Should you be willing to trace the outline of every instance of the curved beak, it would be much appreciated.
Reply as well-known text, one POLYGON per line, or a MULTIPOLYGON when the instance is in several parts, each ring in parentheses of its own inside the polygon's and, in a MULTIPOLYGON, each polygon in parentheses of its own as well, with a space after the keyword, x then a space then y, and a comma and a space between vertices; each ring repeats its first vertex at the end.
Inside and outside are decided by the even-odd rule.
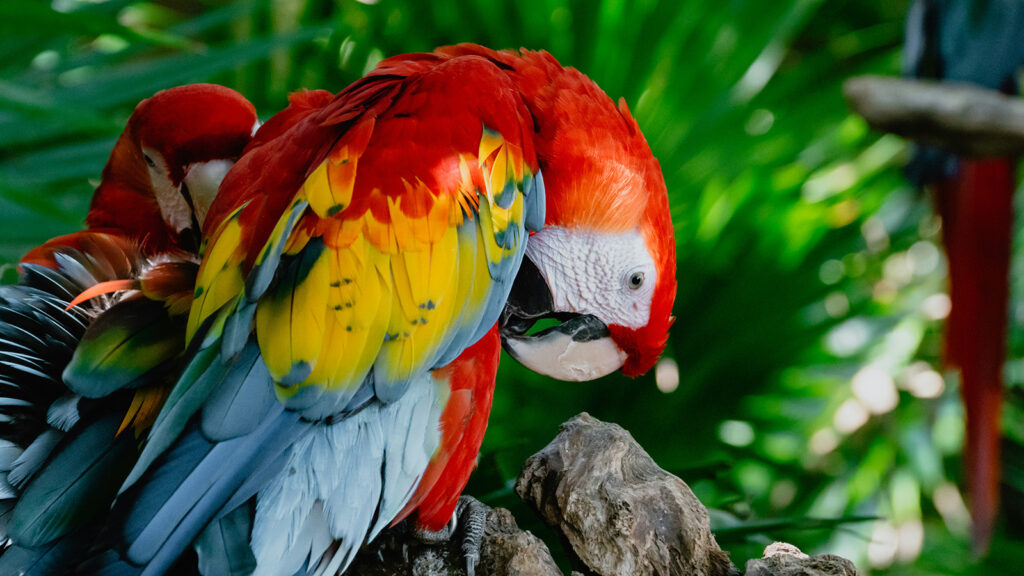
POLYGON ((626 359, 626 353, 620 349, 612 339, 605 323, 595 316, 555 310, 550 290, 536 266, 527 256, 523 261, 501 318, 500 327, 503 346, 510 355, 529 369, 544 375, 564 381, 588 381, 607 375, 621 368, 626 359), (527 333, 537 321, 542 319, 556 319, 561 323, 534 334, 527 333))
POLYGON ((182 184, 182 192, 191 206, 195 220, 198 224, 200 232, 210 207, 217 194, 221 183, 233 164, 232 160, 213 160, 205 162, 192 164, 186 171, 182 184))

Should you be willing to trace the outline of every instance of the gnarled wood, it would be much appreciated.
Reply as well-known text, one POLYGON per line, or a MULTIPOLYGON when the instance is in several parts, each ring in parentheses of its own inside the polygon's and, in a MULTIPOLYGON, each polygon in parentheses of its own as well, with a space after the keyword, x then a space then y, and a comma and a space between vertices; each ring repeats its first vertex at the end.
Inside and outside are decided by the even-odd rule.
POLYGON ((662 574, 686 574, 696 576, 715 576, 735 574, 736 569, 717 545, 710 531, 707 511, 683 481, 661 469, 624 429, 616 425, 602 422, 586 414, 581 414, 562 425, 558 435, 549 445, 528 460, 516 484, 516 492, 541 515, 546 522, 562 532, 578 559, 595 573, 605 576, 636 576, 662 574))

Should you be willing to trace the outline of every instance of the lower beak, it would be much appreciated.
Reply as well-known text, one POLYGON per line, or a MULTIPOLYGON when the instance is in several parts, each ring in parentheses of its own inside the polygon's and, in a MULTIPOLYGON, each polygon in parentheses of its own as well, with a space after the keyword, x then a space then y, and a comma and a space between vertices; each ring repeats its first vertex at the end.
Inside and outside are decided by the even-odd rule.
POLYGON ((549 288, 534 264, 525 258, 516 279, 501 319, 502 343, 507 352, 526 367, 541 374, 564 381, 588 381, 607 375, 621 368, 627 356, 613 341, 605 323, 595 316, 555 310, 549 288), (534 334, 526 334, 536 321, 551 318, 559 320, 560 324, 534 334))

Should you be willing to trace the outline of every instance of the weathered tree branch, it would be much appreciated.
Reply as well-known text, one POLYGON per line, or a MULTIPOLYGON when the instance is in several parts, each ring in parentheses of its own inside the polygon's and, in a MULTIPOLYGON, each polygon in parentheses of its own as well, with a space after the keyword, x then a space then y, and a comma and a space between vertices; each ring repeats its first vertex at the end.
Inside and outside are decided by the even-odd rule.
POLYGON ((550 444, 527 461, 516 485, 516 493, 538 511, 543 519, 564 534, 574 553, 587 568, 604 576, 638 576, 660 574, 691 574, 695 576, 721 576, 738 573, 712 537, 707 511, 683 481, 659 468, 623 428, 582 414, 563 424, 558 435, 550 444))
MULTIPOLYGON (((549 524, 561 533, 574 568, 573 575, 625 576, 662 575, 699 576, 731 576, 740 574, 711 535, 707 510, 683 481, 658 467, 626 430, 582 413, 562 425, 555 440, 527 461, 514 489, 549 524)), ((398 526, 362 550, 350 573, 359 576, 462 576, 466 573, 460 533, 442 545, 426 545, 398 526)), ((553 576, 561 574, 546 545, 534 535, 520 530, 508 510, 489 510, 476 576, 553 576)), ((851 562, 831 555, 809 557, 791 545, 779 543, 767 547, 764 559, 751 560, 747 565, 747 576, 856 576, 851 562)))
POLYGON ((963 156, 985 157, 1021 155, 1024 151, 1024 100, 973 85, 867 75, 851 78, 844 83, 843 92, 850 107, 865 119, 873 129, 889 132, 963 156))

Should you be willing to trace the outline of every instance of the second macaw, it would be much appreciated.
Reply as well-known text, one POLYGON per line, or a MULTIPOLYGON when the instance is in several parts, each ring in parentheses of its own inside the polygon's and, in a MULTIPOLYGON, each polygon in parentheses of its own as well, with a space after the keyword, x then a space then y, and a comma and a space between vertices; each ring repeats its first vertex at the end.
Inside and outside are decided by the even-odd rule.
MULTIPOLYGON (((946 327, 945 364, 960 375, 960 388, 966 412, 966 434, 963 453, 972 521, 972 543, 976 553, 987 554, 999 514, 1002 467, 1000 452, 1004 365, 1006 361, 1010 298, 1009 285, 1014 226, 1013 194, 1018 182, 1016 169, 1019 157, 961 158, 937 149, 918 146, 907 173, 918 184, 933 187, 942 225, 942 237, 947 253, 951 307, 946 327)), ((1019 75, 1024 68, 1024 43, 1020 42, 1024 19, 1024 4, 1016 0, 915 0, 907 20, 906 71, 911 76, 954 82, 968 82, 1010 94, 1020 94, 1019 75)))
POLYGON ((28 254, 21 262, 22 282, 0 288, 0 537, 4 540, 0 561, 0 574, 67 574, 91 543, 85 533, 102 525, 105 513, 138 455, 136 434, 121 432, 129 427, 140 435, 157 414, 184 346, 184 328, 198 266, 199 225, 229 165, 237 159, 258 124, 253 106, 235 91, 215 85, 189 85, 160 92, 138 105, 114 148, 92 200, 86 230, 53 239, 28 254), (120 294, 89 298, 120 289, 120 294))

